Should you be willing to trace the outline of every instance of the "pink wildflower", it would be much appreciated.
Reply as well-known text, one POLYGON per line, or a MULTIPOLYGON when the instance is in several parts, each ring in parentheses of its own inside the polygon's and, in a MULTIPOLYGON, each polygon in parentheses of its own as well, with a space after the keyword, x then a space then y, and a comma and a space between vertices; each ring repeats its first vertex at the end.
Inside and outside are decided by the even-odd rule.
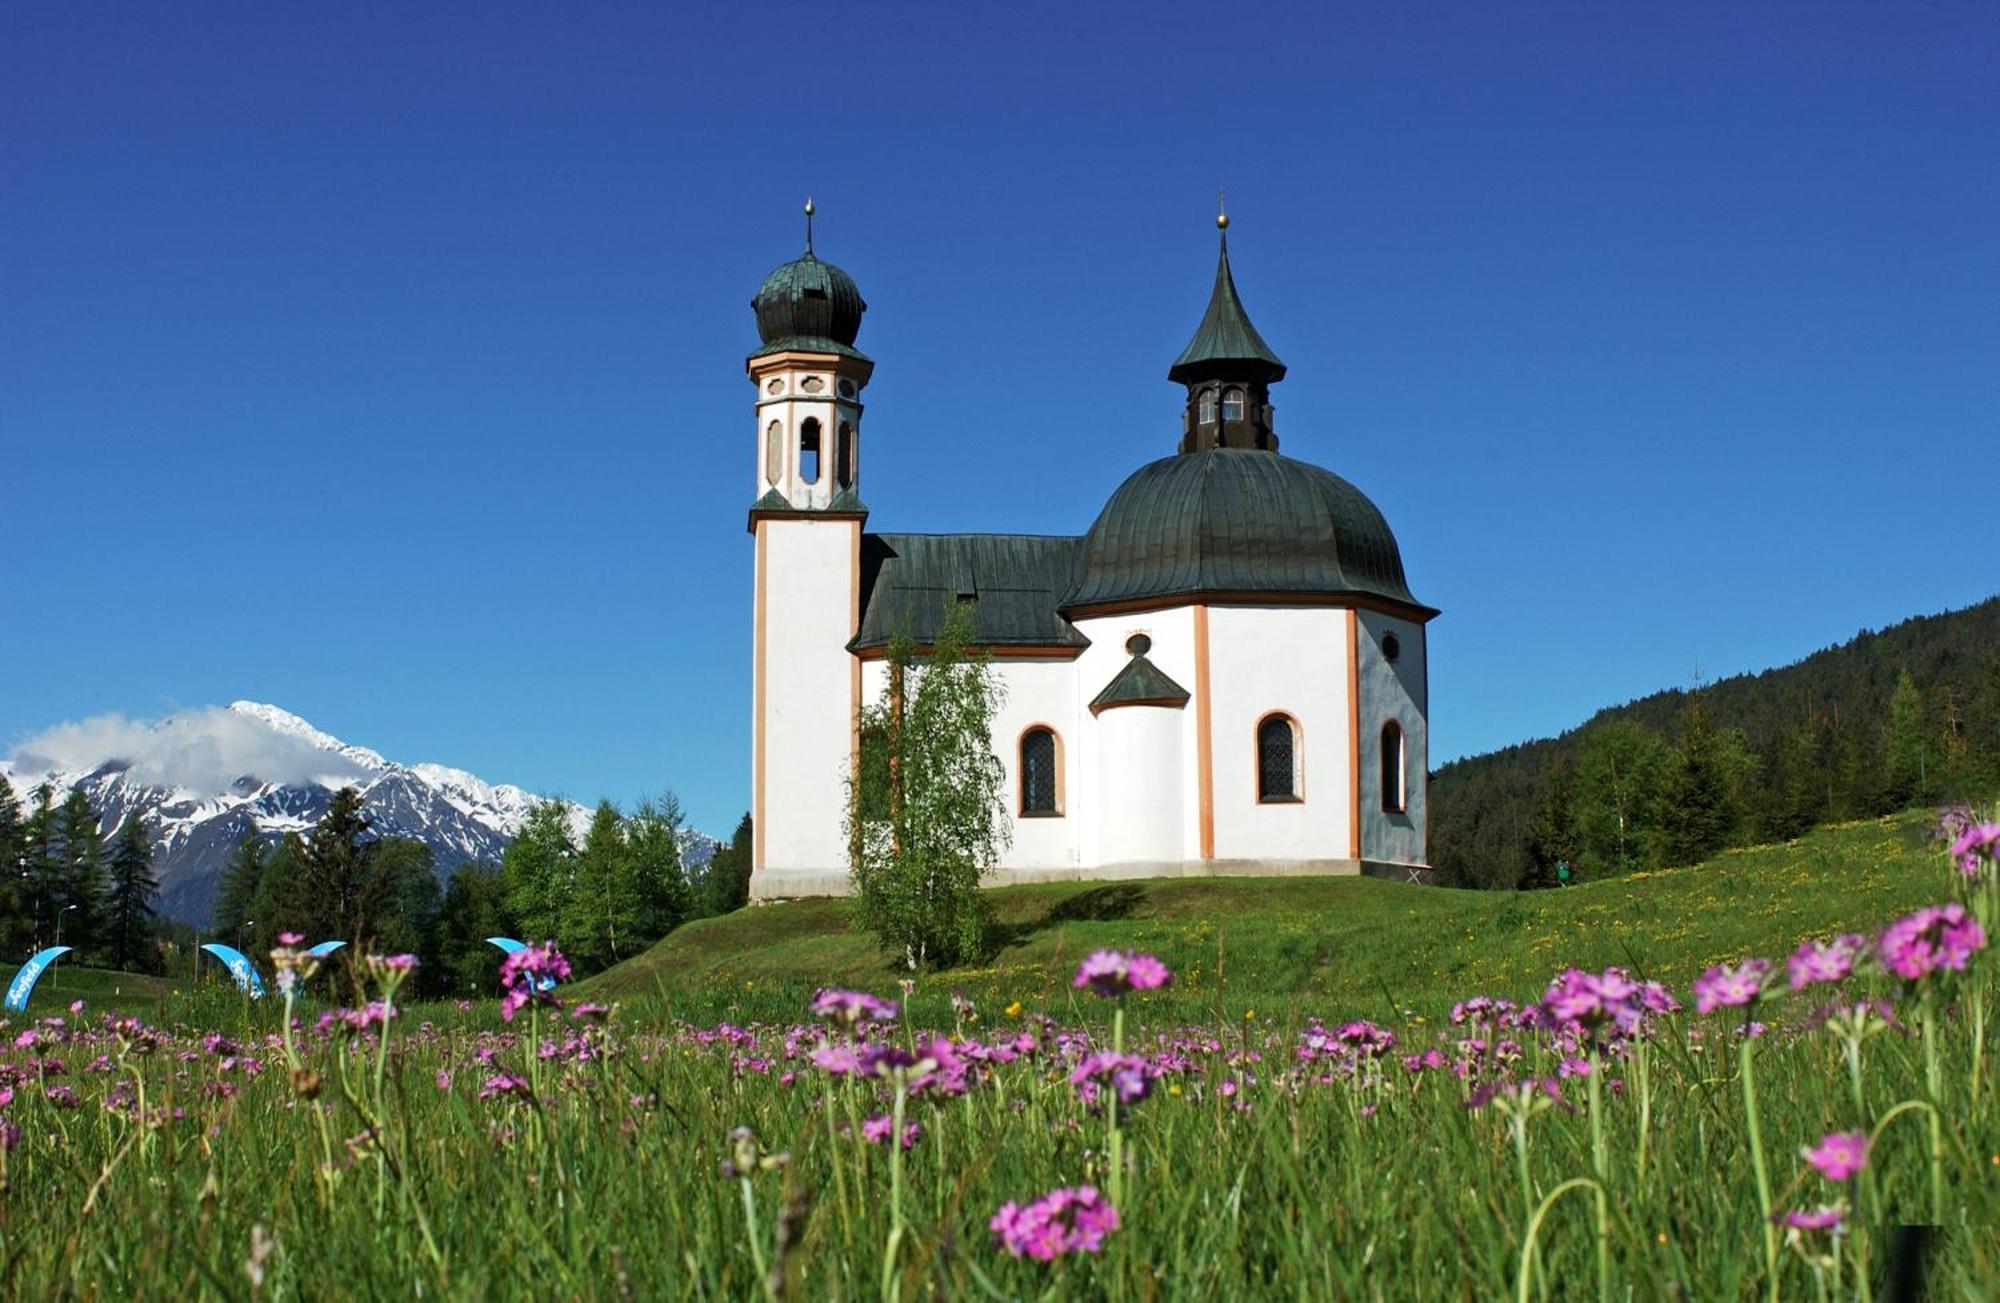
POLYGON ((1988 868, 2000 861, 2000 821, 1969 825, 1951 846, 1949 853, 1967 878, 1976 878, 1982 874, 1982 864, 1988 868))
POLYGON ((1796 1210, 1773 1214, 1773 1222, 1794 1230, 1815 1232, 1826 1231, 1836 1235, 1843 1233, 1845 1228, 1843 1210, 1838 1207, 1823 1207, 1814 1211, 1796 1210))
POLYGON ((1694 982, 1697 1012, 1706 1014, 1720 1007, 1737 1007, 1750 1005, 1762 994, 1772 965, 1769 959, 1751 958, 1733 967, 1713 966, 1694 982))
MULTIPOLYGON (((883 1114, 869 1117, 863 1121, 861 1128, 863 1138, 871 1144, 885 1144, 889 1139, 895 1126, 892 1115, 883 1114)), ((912 1149, 921 1136, 923 1128, 920 1123, 910 1122, 905 1125, 900 1146, 906 1150, 912 1149)))
POLYGON ((815 993, 809 1006, 810 1012, 815 1016, 850 1027, 863 1021, 884 1022, 895 1021, 900 1009, 895 1002, 884 1000, 867 993, 826 987, 815 993))
POLYGON ((1073 981, 1074 989, 1088 989, 1107 998, 1121 997, 1129 992, 1160 989, 1172 983, 1172 973, 1155 956, 1106 949, 1092 953, 1080 963, 1073 981))
POLYGON ((1982 928, 1957 901, 1921 909, 1890 925, 1881 935, 1879 949, 1882 966, 1889 972, 1913 983, 1938 970, 1963 971, 1971 955, 1984 947, 1987 942, 1982 928))
POLYGON ((1842 934, 1830 942, 1811 940, 1802 943, 1787 960, 1791 987, 1796 991, 1812 984, 1839 982, 1851 972, 1857 959, 1866 951, 1867 939, 1859 934, 1842 934))
POLYGON ((1824 1136, 1817 1147, 1809 1147, 1802 1150, 1802 1157, 1828 1181, 1845 1182, 1865 1167, 1869 1150, 1869 1138, 1864 1131, 1830 1133, 1824 1136))
POLYGON ((500 975, 504 992, 501 1003, 502 1020, 509 1021, 532 1000, 553 1003, 552 991, 557 982, 570 980, 571 970, 569 963, 551 941, 536 945, 529 945, 509 954, 502 963, 500 975))
POLYGON ((1135 1104, 1147 1096, 1156 1073, 1145 1059, 1134 1055, 1103 1052, 1086 1056, 1071 1073, 1070 1079, 1085 1107, 1096 1108, 1103 1087, 1114 1089, 1120 1104, 1135 1104))
POLYGON ((1056 1189, 1024 1207, 1011 1202, 1004 1204, 988 1223, 999 1245, 1016 1258, 1027 1257, 1046 1263, 1071 1252, 1099 1252, 1105 1236, 1119 1227, 1117 1210, 1092 1186, 1056 1189))

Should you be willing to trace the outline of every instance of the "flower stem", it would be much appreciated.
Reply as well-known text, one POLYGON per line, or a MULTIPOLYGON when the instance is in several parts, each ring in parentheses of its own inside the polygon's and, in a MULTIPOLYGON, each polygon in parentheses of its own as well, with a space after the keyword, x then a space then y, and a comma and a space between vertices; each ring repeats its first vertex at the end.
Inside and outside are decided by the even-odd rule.
POLYGON ((1778 1297, 1778 1239, 1775 1225, 1772 1220, 1773 1204, 1763 1147, 1753 1068, 1756 1043, 1746 1026, 1739 1050, 1740 1078, 1745 1104, 1748 1134, 1759 1200, 1760 1221, 1764 1242, 1767 1291, 1768 1297, 1774 1300, 1778 1297))
POLYGON ((1595 1198, 1596 1260, 1600 1303, 1608 1303, 1611 1295, 1610 1264, 1610 1225, 1606 1185, 1608 1164, 1603 1129, 1601 1102, 1602 1062, 1593 1046, 1590 1056, 1587 1084, 1587 1097, 1591 1132, 1595 1198))

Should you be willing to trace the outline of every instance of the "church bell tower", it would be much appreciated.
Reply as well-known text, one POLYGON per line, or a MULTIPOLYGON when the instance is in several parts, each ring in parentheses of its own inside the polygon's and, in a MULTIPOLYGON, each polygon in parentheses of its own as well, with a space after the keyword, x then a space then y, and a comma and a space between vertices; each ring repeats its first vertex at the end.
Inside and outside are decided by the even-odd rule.
POLYGON ((844 832, 844 794, 858 757, 859 662, 846 648, 859 626, 861 530, 867 514, 858 494, 862 392, 872 375, 873 361, 853 347, 866 305, 850 275, 815 256, 812 231, 813 203, 807 200, 805 253, 771 272, 752 301, 761 345, 745 362, 755 390, 755 499, 748 516, 755 547, 752 781, 753 835, 751 893, 757 899, 843 890, 848 871, 844 832))
POLYGON ((1210 301, 1195 335, 1170 368, 1169 380, 1187 386, 1188 392, 1180 454, 1185 455, 1220 447, 1278 451, 1269 386, 1285 378, 1286 368, 1250 322, 1236 290, 1228 254, 1226 213, 1217 213, 1221 245, 1216 277, 1210 301))

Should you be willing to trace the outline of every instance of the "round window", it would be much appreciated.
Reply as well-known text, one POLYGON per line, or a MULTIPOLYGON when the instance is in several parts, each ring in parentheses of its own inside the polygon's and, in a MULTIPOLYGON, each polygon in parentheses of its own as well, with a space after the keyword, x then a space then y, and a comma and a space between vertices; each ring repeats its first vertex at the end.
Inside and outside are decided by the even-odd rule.
POLYGON ((1135 657, 1147 654, 1151 649, 1152 641, 1146 633, 1137 633, 1128 638, 1125 644, 1126 651, 1135 657))
POLYGON ((766 388, 766 393, 773 395, 777 395, 782 394, 785 390, 785 381, 780 378, 774 378, 767 383, 766 388))
POLYGON ((857 392, 853 381, 842 379, 839 384, 839 392, 843 397, 850 398, 854 398, 857 392))
POLYGON ((1381 646, 1383 655, 1388 662, 1393 663, 1399 659, 1400 653, 1400 641, 1394 633, 1389 633, 1384 636, 1381 646))
POLYGON ((809 377, 802 381, 801 388, 808 393, 819 393, 824 387, 824 382, 820 377, 809 377))

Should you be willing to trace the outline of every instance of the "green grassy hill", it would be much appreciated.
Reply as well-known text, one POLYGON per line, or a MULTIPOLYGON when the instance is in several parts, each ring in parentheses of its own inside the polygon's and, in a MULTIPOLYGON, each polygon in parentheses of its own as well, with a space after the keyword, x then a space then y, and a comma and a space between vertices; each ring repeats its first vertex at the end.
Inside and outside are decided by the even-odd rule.
MULTIPOLYGON (((1533 998, 1561 966, 1625 964, 1683 989, 1706 965, 1750 952, 1782 954, 1804 936, 1874 928, 1896 914, 1943 897, 1949 869, 1928 842, 1932 816, 1913 813, 1820 829, 1792 843, 1728 852, 1702 865, 1531 893, 1458 891, 1362 879, 1195 879, 1018 887, 993 891, 996 943, 987 963, 921 978, 918 1014, 929 1018, 953 991, 974 998, 989 1016, 1014 1000, 1045 1009, 1063 1001, 1076 958, 1101 945, 1157 952, 1177 972, 1174 1000, 1191 1015, 1242 1017, 1245 1011, 1296 1005, 1328 1017, 1384 1017, 1394 1005, 1430 1015, 1476 992, 1533 998)), ((840 984, 891 992, 901 973, 848 926, 843 902, 819 900, 754 907, 684 927, 645 953, 578 985, 590 998, 659 999, 691 1016, 788 1017, 815 986, 840 984)))
MULTIPOLYGON (((162 977, 74 965, 66 961, 59 961, 42 975, 29 1001, 28 1011, 31 1015, 42 1016, 61 1013, 72 1001, 82 999, 93 1012, 103 1009, 136 1009, 155 1003, 168 992, 170 984, 162 977)), ((11 968, 0 974, 0 979, 11 978, 13 972, 11 968)))

